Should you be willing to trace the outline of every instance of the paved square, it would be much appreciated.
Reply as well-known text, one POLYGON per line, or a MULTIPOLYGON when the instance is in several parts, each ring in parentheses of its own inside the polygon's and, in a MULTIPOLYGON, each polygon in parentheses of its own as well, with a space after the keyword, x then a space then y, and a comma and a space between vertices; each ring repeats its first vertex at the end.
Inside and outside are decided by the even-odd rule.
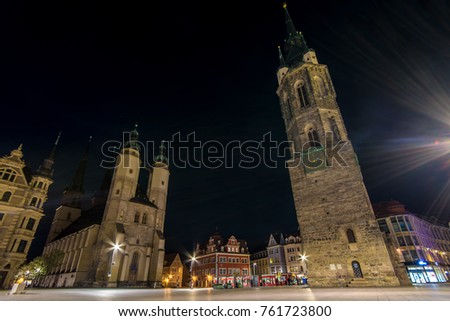
POLYGON ((450 301, 450 285, 429 285, 423 286, 380 288, 312 288, 290 287, 270 287, 216 290, 210 288, 182 289, 79 289, 70 288, 50 289, 28 289, 25 294, 17 295, 7 295, 8 291, 0 291, 0 301, 131 301, 247 301, 279 301, 399 301, 450 301))

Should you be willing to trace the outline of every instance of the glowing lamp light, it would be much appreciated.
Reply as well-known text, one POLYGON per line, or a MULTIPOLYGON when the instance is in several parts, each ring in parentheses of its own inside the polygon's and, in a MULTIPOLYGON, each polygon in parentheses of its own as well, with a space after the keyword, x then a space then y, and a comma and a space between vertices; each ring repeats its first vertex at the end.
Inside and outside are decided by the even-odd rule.
POLYGON ((120 245, 118 244, 114 244, 113 248, 115 249, 113 250, 119 250, 120 249, 120 245))

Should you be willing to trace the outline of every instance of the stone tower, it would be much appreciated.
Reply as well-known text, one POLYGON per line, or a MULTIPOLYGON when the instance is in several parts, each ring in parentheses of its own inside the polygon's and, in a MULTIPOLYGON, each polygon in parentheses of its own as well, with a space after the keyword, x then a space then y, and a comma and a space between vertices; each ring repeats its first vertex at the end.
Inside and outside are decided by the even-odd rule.
POLYGON ((161 280, 164 257, 164 248, 165 242, 163 234, 168 185, 169 171, 165 156, 161 154, 155 160, 152 171, 148 181, 148 188, 141 188, 138 183, 141 170, 140 152, 138 138, 138 133, 135 128, 130 134, 130 138, 118 156, 104 213, 99 232, 97 243, 97 257, 93 267, 95 271, 94 285, 114 287, 119 286, 147 286, 156 287, 161 286, 161 280))
POLYGON ((306 257, 309 282, 311 286, 336 286, 345 283, 353 285, 390 286, 399 284, 394 272, 382 235, 378 227, 363 180, 357 158, 350 141, 336 100, 336 95, 327 66, 319 63, 314 50, 308 48, 302 33, 297 31, 284 4, 287 34, 284 49, 286 60, 280 47, 280 66, 277 72, 279 86, 277 90, 284 120, 288 139, 293 142, 292 160, 289 164, 289 170, 297 216, 300 227, 304 253, 306 257))
POLYGON ((80 217, 82 209, 82 200, 84 196, 84 181, 88 158, 89 150, 92 138, 93 137, 89 137, 89 141, 85 148, 76 172, 71 183, 64 191, 61 205, 56 210, 46 242, 47 244, 57 237, 60 233, 80 217))

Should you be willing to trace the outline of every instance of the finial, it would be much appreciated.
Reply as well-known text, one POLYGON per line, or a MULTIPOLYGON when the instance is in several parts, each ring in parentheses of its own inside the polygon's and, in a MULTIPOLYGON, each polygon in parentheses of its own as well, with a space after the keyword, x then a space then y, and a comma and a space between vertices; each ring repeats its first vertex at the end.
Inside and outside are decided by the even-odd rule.
POLYGON ((62 133, 62 131, 60 131, 54 144, 56 147, 58 145, 60 138, 60 137, 62 133))
POLYGON ((89 136, 89 141, 87 142, 91 143, 93 136, 89 136))
POLYGON ((21 151, 23 146, 22 142, 18 147, 18 150, 21 151))
POLYGON ((287 8, 287 4, 285 1, 282 5, 282 6, 285 10, 287 8))

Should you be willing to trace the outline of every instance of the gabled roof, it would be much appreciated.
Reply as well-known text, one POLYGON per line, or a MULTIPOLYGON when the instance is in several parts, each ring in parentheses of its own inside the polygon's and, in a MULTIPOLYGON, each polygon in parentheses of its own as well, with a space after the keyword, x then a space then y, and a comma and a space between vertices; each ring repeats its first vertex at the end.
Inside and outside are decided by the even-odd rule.
POLYGON ((173 262, 178 255, 178 253, 168 253, 170 254, 165 254, 164 259, 163 267, 171 266, 173 262))
POLYGON ((52 242, 63 238, 71 234, 75 233, 93 225, 99 225, 101 224, 106 203, 101 205, 95 206, 87 210, 83 210, 80 217, 76 220, 58 235, 52 242))

